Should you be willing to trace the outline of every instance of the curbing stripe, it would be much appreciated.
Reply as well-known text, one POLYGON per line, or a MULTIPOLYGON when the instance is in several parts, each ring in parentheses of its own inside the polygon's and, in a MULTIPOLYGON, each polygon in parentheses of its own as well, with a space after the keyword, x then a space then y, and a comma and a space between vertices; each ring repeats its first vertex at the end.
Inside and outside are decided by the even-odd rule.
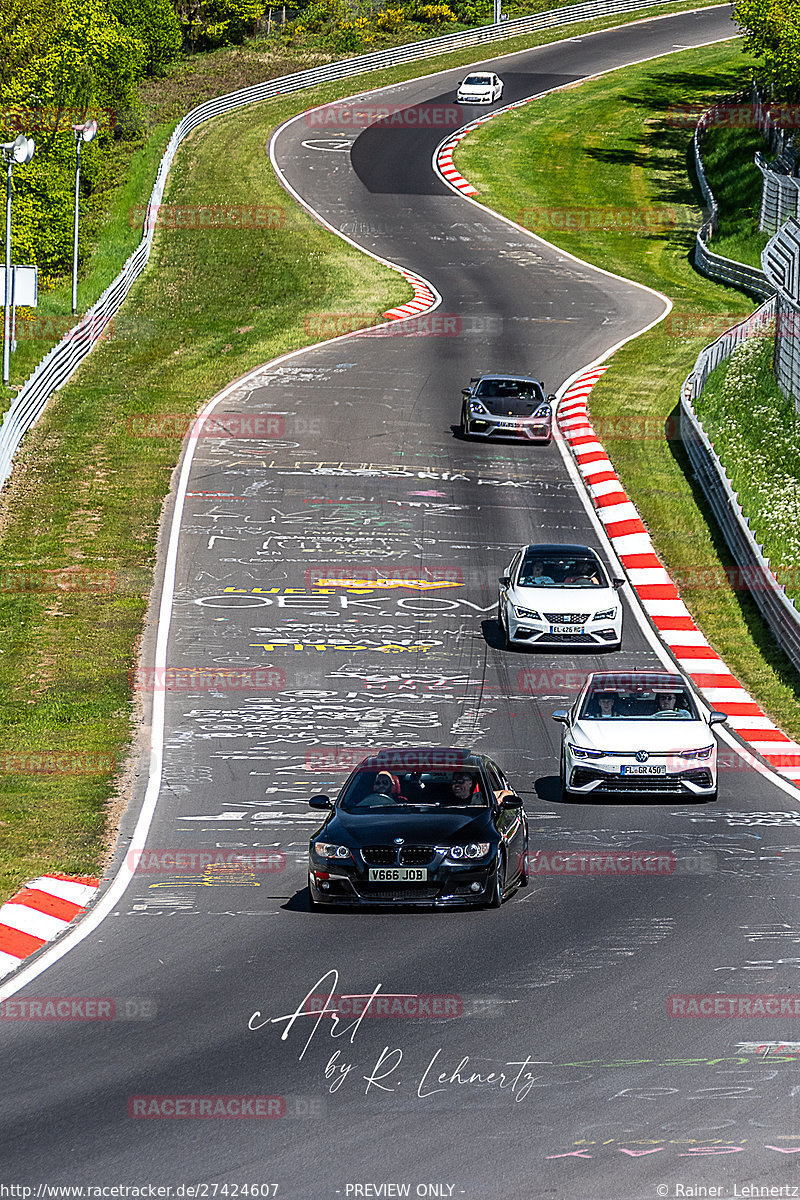
POLYGON ((40 877, 28 883, 14 896, 0 907, 0 978, 17 969, 23 960, 66 930, 74 918, 83 913, 99 887, 99 880, 93 877, 71 877, 59 874, 53 874, 40 877))
POLYGON ((690 678, 711 707, 725 712, 738 737, 777 773, 794 783, 800 773, 800 746, 780 730, 733 675, 694 622, 667 570, 658 558, 645 527, 617 477, 590 424, 587 406, 591 389, 603 370, 580 375, 565 393, 558 414, 558 426, 582 472, 584 483, 628 578, 643 607, 682 672, 690 678), (605 468, 596 473, 586 469, 586 464, 602 460, 605 468), (586 444, 596 445, 598 450, 585 451, 586 444), (635 550, 630 544, 633 537, 638 539, 635 550))

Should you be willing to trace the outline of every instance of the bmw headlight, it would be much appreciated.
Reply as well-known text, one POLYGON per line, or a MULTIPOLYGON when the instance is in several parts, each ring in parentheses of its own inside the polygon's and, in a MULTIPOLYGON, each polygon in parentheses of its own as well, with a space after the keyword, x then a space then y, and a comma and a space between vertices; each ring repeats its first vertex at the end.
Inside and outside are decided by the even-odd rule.
POLYGON ((341 860, 351 858, 351 851, 345 846, 322 842, 318 842, 313 844, 314 851, 321 857, 331 859, 337 859, 341 860))
POLYGON ((596 613, 593 620, 613 620, 617 614, 617 606, 612 607, 596 613))
POLYGON ((453 861, 475 860, 483 858, 488 855, 490 848, 490 843, 471 843, 463 845, 459 844, 446 848, 447 858, 453 861))
POLYGON ((576 758, 598 758, 606 756, 604 751, 593 749, 580 747, 572 743, 567 743, 572 754, 576 758))
POLYGON ((538 620, 542 620, 543 619, 537 611, 528 609, 514 605, 514 611, 517 618, 526 618, 538 620))

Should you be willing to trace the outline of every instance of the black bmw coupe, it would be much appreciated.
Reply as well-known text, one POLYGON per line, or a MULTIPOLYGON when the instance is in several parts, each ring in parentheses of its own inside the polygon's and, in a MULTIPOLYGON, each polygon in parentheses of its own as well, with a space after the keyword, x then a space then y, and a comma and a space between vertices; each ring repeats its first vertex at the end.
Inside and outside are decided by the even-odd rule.
POLYGON ((527 881, 528 826, 522 803, 502 771, 489 757, 460 749, 408 748, 384 751, 361 762, 349 776, 335 802, 323 794, 311 797, 310 807, 328 812, 323 824, 310 840, 309 893, 311 906, 333 905, 500 906, 505 898, 527 881))

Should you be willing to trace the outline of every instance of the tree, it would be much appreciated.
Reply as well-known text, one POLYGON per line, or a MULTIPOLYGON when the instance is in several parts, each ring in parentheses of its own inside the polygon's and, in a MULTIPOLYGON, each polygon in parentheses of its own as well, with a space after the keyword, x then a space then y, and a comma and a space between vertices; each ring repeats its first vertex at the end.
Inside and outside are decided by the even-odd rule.
POLYGON ((0 89, 0 141, 10 141, 21 131, 33 136, 37 151, 31 163, 13 174, 15 192, 12 253, 15 262, 35 262, 50 275, 67 271, 71 256, 71 217, 75 151, 71 125, 89 117, 97 118, 101 133, 82 159, 82 183, 85 195, 91 191, 101 150, 113 139, 118 112, 136 103, 137 84, 145 72, 147 46, 112 15, 105 0, 22 0, 29 10, 27 19, 18 0, 0 0, 0 45, 14 47, 20 37, 26 45, 25 53, 3 64, 0 89))
POLYGON ((110 0, 110 10, 122 26, 128 29, 145 44, 147 51, 146 70, 149 75, 162 75, 166 73, 166 68, 179 57, 182 46, 182 36, 179 22, 170 0, 110 0))
POLYGON ((763 81, 771 86, 776 99, 794 100, 800 97, 800 0, 737 0, 733 14, 744 35, 745 49, 763 61, 763 81))
POLYGON ((225 45, 241 43, 246 35, 254 30, 255 23, 265 10, 267 0, 174 0, 177 13, 185 39, 191 50, 214 48, 225 45))

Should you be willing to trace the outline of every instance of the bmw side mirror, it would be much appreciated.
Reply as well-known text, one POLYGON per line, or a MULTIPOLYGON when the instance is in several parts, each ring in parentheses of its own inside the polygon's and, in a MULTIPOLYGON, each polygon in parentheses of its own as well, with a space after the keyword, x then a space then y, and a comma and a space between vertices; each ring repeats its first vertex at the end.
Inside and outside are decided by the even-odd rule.
POLYGON ((311 797, 309 801, 309 806, 314 809, 325 810, 329 810, 333 808, 333 803, 327 795, 320 794, 311 797))
POLYGON ((612 578, 612 587, 616 590, 618 590, 625 586, 625 580, 621 578, 612 578))
POLYGON ((555 710, 552 714, 552 719, 557 722, 564 724, 567 724, 569 719, 569 715, 567 710, 555 710))
POLYGON ((717 711, 712 711, 709 715, 708 721, 709 725, 713 725, 720 724, 728 720, 728 715, 725 713, 717 711))
POLYGON ((501 803, 501 807, 505 809, 520 809, 523 807, 523 803, 520 797, 514 794, 504 797, 501 803))

